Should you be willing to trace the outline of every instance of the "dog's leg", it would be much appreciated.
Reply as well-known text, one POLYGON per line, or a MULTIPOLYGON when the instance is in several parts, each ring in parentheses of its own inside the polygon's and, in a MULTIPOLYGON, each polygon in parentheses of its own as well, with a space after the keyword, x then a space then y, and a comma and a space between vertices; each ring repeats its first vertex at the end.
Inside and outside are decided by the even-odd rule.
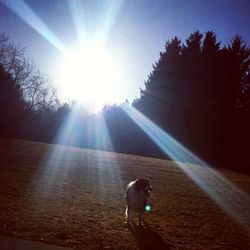
POLYGON ((140 212, 139 217, 139 225, 142 226, 144 222, 144 213, 142 212, 140 212))
POLYGON ((131 209, 128 208, 128 220, 127 221, 129 225, 131 222, 131 209))
POLYGON ((126 217, 126 224, 130 224, 131 222, 131 211, 128 206, 127 208, 126 206, 126 213, 125 211, 126 217))
POLYGON ((129 205, 129 190, 127 189, 125 197, 126 201, 126 205, 127 203, 125 212, 126 218, 126 222, 124 223, 129 224, 130 224, 131 217, 130 219, 131 216, 129 207, 128 203, 129 205))
POLYGON ((127 225, 128 221, 128 207, 126 206, 125 212, 126 220, 125 222, 127 225))

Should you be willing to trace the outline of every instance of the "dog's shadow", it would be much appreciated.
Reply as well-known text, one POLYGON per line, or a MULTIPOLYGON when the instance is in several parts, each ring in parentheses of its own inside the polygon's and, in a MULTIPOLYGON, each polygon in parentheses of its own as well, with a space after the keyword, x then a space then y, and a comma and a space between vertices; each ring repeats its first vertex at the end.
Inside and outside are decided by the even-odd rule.
POLYGON ((152 229, 151 228, 148 224, 146 224, 143 226, 139 226, 134 223, 131 223, 133 224, 128 226, 128 227, 131 232, 134 236, 137 242, 138 248, 138 249, 143 250, 152 250, 164 249, 166 250, 171 248, 168 245, 157 232, 152 229))

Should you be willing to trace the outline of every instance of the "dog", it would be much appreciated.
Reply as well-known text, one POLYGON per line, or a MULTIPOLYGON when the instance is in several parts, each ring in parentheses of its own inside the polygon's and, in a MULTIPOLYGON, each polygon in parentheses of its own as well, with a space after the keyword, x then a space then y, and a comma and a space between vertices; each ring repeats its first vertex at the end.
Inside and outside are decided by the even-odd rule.
POLYGON ((139 225, 142 225, 144 218, 145 206, 147 205, 147 201, 152 190, 152 187, 148 179, 137 179, 137 180, 130 182, 127 186, 126 195, 125 193, 126 207, 125 213, 126 217, 126 222, 124 222, 128 225, 130 225, 131 221, 131 216, 133 212, 139 214, 139 225))

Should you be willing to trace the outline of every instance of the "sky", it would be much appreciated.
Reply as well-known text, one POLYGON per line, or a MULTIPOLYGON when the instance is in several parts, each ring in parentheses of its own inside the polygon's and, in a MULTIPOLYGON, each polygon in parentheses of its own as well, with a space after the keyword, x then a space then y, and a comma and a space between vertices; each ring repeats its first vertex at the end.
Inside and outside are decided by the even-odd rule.
POLYGON ((27 54, 42 73, 48 76, 52 83, 57 86, 59 66, 63 58, 63 48, 73 48, 83 33, 90 36, 101 37, 105 44, 105 48, 116 56, 117 62, 122 70, 121 77, 124 83, 121 87, 122 99, 131 101, 139 95, 139 90, 144 87, 144 82, 152 69, 152 64, 159 59, 159 52, 164 50, 165 42, 177 35, 184 41, 193 32, 197 30, 204 32, 211 30, 215 31, 222 44, 228 43, 234 34, 241 34, 250 45, 250 1, 236 0, 151 0, 77 0, 28 0, 24 1, 16 0, 0 0, 0 33, 6 33, 14 43, 26 48, 27 54))

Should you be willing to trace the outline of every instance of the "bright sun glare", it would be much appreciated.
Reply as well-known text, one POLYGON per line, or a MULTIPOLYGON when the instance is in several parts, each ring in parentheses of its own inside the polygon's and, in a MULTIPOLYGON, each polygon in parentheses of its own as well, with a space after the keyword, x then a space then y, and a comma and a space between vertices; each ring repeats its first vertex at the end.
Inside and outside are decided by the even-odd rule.
POLYGON ((90 107, 95 110, 99 110, 106 104, 121 103, 121 90, 123 86, 121 79, 121 68, 118 61, 112 53, 103 46, 93 43, 88 43, 75 48, 66 53, 61 64, 59 79, 59 94, 62 99, 67 100, 73 100, 90 107))

